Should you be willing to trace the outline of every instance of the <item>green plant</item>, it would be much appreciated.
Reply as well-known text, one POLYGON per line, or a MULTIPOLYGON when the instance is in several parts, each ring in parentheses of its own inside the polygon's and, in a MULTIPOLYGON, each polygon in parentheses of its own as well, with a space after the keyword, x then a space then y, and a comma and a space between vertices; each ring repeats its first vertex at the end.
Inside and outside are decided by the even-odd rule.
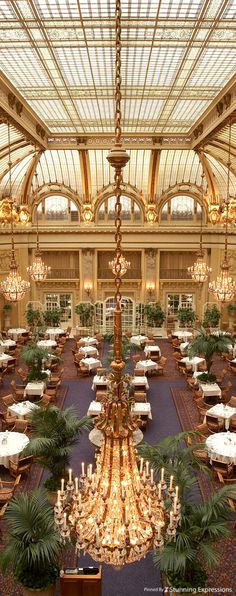
POLYGON ((194 338, 189 346, 188 351, 189 357, 201 354, 205 358, 207 365, 207 369, 209 373, 212 365, 212 359, 214 354, 220 354, 223 352, 229 352, 229 343, 230 336, 221 333, 217 334, 211 334, 207 333, 203 327, 198 329, 198 336, 194 338))
POLYGON ((39 380, 42 378, 42 374, 43 360, 46 360, 48 357, 48 350, 38 346, 34 341, 29 344, 23 347, 21 354, 22 358, 29 368, 30 372, 27 380, 39 380))
POLYGON ((80 317, 80 322, 82 326, 91 326, 93 322, 94 310, 94 305, 90 303, 80 303, 75 306, 75 311, 80 317))
POLYGON ((149 461, 156 474, 160 475, 160 470, 164 466, 167 483, 170 475, 174 476, 175 485, 178 485, 181 501, 181 523, 178 527, 175 541, 166 540, 164 547, 161 551, 153 550, 153 557, 154 561, 166 575, 174 588, 181 590, 196 587, 205 587, 206 575, 203 565, 209 567, 217 563, 218 555, 215 550, 217 539, 231 535, 228 520, 231 516, 227 498, 236 498, 236 485, 231 487, 225 486, 217 492, 213 492, 208 501, 197 505, 190 502, 197 483, 196 472, 200 469, 202 473, 210 474, 209 470, 197 457, 196 451, 205 447, 197 442, 197 433, 187 432, 173 436, 167 437, 154 446, 144 444, 138 447, 139 454, 149 461), (183 441, 190 437, 193 444, 185 448, 183 441))
POLYGON ((203 588, 206 584, 206 575, 204 567, 209 568, 213 567, 219 562, 219 554, 217 551, 217 540, 230 536, 231 532, 230 526, 228 522, 231 516, 231 512, 228 502, 228 498, 236 498, 236 488, 225 486, 217 491, 213 492, 207 502, 192 505, 183 501, 181 503, 181 524, 177 529, 176 540, 172 542, 166 542, 162 551, 153 551, 153 560, 167 576, 172 586, 176 589, 182 589, 185 591, 189 588, 203 588))
POLYGON ((153 326, 160 327, 161 327, 164 321, 166 316, 160 304, 160 302, 152 302, 154 303, 149 303, 145 305, 145 313, 147 317, 147 325, 153 327, 153 326))
POLYGON ((42 327, 43 326, 43 322, 42 313, 39 309, 33 309, 32 304, 33 303, 29 303, 27 306, 26 314, 26 318, 28 325, 32 328, 38 327, 42 327))
POLYGON ((177 313, 177 317, 179 321, 181 326, 191 326, 197 318, 196 315, 194 311, 188 308, 180 308, 177 313))
POLYGON ((215 383, 216 381, 216 376, 214 374, 210 374, 203 372, 202 374, 198 375, 198 381, 202 382, 203 383, 215 383))
POLYGON ((5 303, 3 307, 3 309, 5 312, 6 313, 10 313, 12 309, 12 304, 10 303, 5 303))
POLYGON ((62 310, 59 308, 55 308, 51 310, 47 310, 43 312, 43 318, 46 325, 50 326, 55 327, 59 326, 61 320, 62 314, 62 310))
POLYGON ((19 493, 12 499, 7 508, 4 518, 7 524, 9 531, 7 543, 0 555, 0 565, 3 572, 12 572, 16 580, 24 586, 33 590, 40 590, 46 588, 54 583, 59 575, 59 557, 62 549, 62 545, 59 533, 55 526, 54 519, 53 510, 48 501, 46 492, 42 489, 38 489, 30 493, 19 493))
POLYGON ((81 419, 79 419, 73 407, 69 407, 62 411, 54 405, 46 409, 40 409, 33 412, 31 419, 32 430, 31 435, 31 439, 24 451, 24 455, 33 455, 39 465, 49 470, 50 476, 45 483, 45 487, 53 492, 60 487, 60 480, 67 477, 72 447, 78 443, 80 434, 83 430, 89 430, 91 426, 91 419, 86 416, 81 419))
POLYGON ((236 304, 231 303, 227 305, 227 312, 229 316, 231 316, 235 314, 236 312, 236 304))
POLYGON ((209 327, 217 327, 219 323, 221 317, 221 313, 217 307, 215 306, 217 305, 211 305, 213 306, 208 306, 204 313, 204 318, 203 323, 204 327, 206 325, 209 327))

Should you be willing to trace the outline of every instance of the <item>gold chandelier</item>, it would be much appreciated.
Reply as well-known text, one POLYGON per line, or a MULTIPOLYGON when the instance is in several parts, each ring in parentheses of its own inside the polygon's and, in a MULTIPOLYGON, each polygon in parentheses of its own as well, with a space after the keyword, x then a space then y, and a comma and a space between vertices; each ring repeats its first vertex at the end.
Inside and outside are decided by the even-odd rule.
POLYGON ((120 262, 121 256, 121 196, 122 170, 130 158, 122 147, 121 138, 121 119, 120 102, 121 66, 120 55, 121 51, 120 32, 121 11, 120 0, 116 0, 116 124, 115 133, 116 141, 107 158, 115 171, 116 216, 115 220, 116 234, 116 250, 115 257, 118 265, 115 280, 116 290, 115 294, 114 329, 114 360, 111 365, 111 388, 104 402, 104 410, 95 424, 102 434, 101 451, 96 460, 96 466, 94 472, 90 463, 85 471, 85 464, 81 463, 81 474, 73 479, 72 470, 69 470, 68 481, 62 479, 55 510, 55 518, 63 540, 67 539, 72 535, 76 540, 76 548, 79 553, 82 549, 88 553, 97 561, 101 561, 114 566, 119 566, 139 560, 151 549, 162 547, 164 543, 163 535, 166 530, 169 539, 174 538, 177 526, 180 521, 180 509, 178 487, 174 489, 172 476, 168 489, 165 481, 163 468, 158 486, 154 483, 154 472, 149 463, 141 459, 138 466, 133 440, 133 432, 137 425, 137 419, 131 417, 130 402, 126 380, 123 374, 122 347, 121 296, 120 292, 121 278, 120 262))
MULTIPOLYGON (((39 241, 38 218, 38 214, 37 205, 36 207, 36 249, 34 259, 32 265, 27 268, 27 270, 30 276, 33 280, 37 282, 46 279, 51 270, 51 267, 46 265, 42 259, 41 253, 39 249, 39 241)), ((38 188, 37 175, 37 173, 35 173, 36 184, 36 188, 38 188)))
POLYGON ((201 183, 202 191, 202 196, 201 217, 200 240, 199 250, 197 253, 197 259, 192 266, 187 268, 188 273, 191 275, 192 279, 198 283, 202 283, 208 279, 208 277, 212 270, 207 264, 204 260, 204 252, 202 246, 202 234, 203 212, 203 183, 204 173, 202 173, 202 185, 201 183))
MULTIPOLYGON (((30 283, 22 279, 18 272, 18 267, 15 259, 14 238, 14 230, 13 226, 14 220, 12 215, 10 220, 11 226, 11 253, 10 270, 9 274, 5 280, 0 283, 0 290, 3 294, 5 299, 11 302, 16 302, 22 299, 27 291, 30 289, 30 283)), ((9 177, 10 199, 11 197, 12 186, 11 181, 11 167, 10 138, 10 126, 8 122, 8 137, 9 159, 9 177)), ((13 204, 10 200, 11 212, 13 212, 13 204)))
POLYGON ((114 275, 118 275, 118 271, 122 277, 127 271, 130 268, 131 264, 130 262, 126 260, 124 256, 120 254, 119 261, 115 255, 115 258, 111 261, 109 261, 109 269, 110 267, 114 275))
POLYGON ((215 281, 209 282, 209 291, 213 293, 214 297, 219 301, 223 303, 231 301, 233 299, 236 292, 236 282, 232 278, 229 273, 228 252, 228 225, 229 221, 228 217, 230 200, 229 199, 230 173, 231 159, 231 120, 230 118, 229 131, 229 149, 228 160, 227 167, 228 165, 227 184, 227 197, 225 203, 226 210, 225 229, 225 240, 224 259, 221 265, 221 270, 220 274, 215 281))

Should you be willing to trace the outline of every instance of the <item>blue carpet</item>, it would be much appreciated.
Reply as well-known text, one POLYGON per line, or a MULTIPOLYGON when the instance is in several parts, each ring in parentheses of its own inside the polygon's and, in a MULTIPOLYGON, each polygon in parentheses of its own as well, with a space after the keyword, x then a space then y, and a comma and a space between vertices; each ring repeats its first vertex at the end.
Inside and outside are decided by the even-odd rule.
MULTIPOLYGON (((162 586, 159 569, 154 566, 151 554, 150 554, 139 562, 126 566, 118 572, 113 568, 103 564, 103 596, 127 596, 140 596, 144 593, 144 589, 148 587, 151 591, 162 592, 162 586)), ((144 441, 154 444, 168 435, 174 435, 181 431, 177 412, 171 394, 171 385, 183 387, 184 381, 180 379, 171 383, 160 378, 149 379, 149 390, 148 395, 152 408, 152 415, 153 419, 148 422, 147 428, 144 432, 144 441)), ((68 389, 64 406, 65 407, 72 405, 76 407, 79 417, 81 417, 87 414, 88 406, 95 396, 94 392, 91 388, 92 382, 92 376, 90 378, 67 381, 68 389)), ((73 450, 71 461, 71 466, 75 473, 80 470, 80 462, 90 463, 94 461, 94 448, 90 442, 87 435, 84 433, 79 443, 73 450)), ((71 565, 85 566, 94 565, 94 561, 88 556, 81 556, 78 562, 71 561, 71 565)))

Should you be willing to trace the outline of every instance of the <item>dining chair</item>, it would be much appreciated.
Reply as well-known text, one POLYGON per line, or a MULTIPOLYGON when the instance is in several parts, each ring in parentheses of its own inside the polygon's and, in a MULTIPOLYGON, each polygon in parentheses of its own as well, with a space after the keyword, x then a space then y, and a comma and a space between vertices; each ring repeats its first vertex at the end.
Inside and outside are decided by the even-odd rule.
POLYGON ((133 397, 135 402, 147 402, 147 393, 143 391, 135 391, 133 397))
POLYGON ((216 416, 209 414, 206 413, 206 423, 210 431, 214 432, 213 433, 217 432, 221 432, 225 430, 225 428, 224 419, 220 418, 219 418, 216 416))
POLYGON ((10 458, 9 461, 9 473, 15 478, 20 474, 27 473, 30 471, 33 463, 33 457, 34 456, 31 455, 24 457, 19 457, 18 461, 14 461, 16 460, 10 458))
POLYGON ((0 503, 3 504, 8 503, 10 500, 14 495, 16 489, 19 484, 21 478, 21 474, 18 474, 15 480, 11 481, 7 481, 3 480, 0 481, 0 503))
POLYGON ((23 419, 16 419, 14 425, 11 429, 11 432, 23 433, 27 433, 28 425, 28 424, 27 420, 23 419))
POLYGON ((217 472, 220 472, 223 478, 231 478, 232 476, 233 470, 233 466, 231 463, 219 461, 212 458, 211 459, 211 463, 213 472, 217 477, 217 472))
POLYGON ((229 429, 230 431, 235 433, 236 431, 236 415, 233 415, 230 419, 229 425, 229 429))

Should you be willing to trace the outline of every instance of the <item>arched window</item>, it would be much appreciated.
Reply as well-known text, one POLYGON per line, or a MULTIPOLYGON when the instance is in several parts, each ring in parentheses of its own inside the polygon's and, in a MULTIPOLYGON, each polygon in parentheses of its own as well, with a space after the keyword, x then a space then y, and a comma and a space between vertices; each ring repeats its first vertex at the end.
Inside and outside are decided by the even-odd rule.
POLYGON ((180 222, 200 222, 201 218, 202 207, 195 198, 187 195, 178 195, 169 199, 164 205, 161 212, 161 222, 163 223, 167 222, 167 223, 176 221, 180 222))
POLYGON ((74 222, 78 222, 79 218, 79 214, 78 209, 74 202, 70 199, 64 196, 60 195, 49 195, 42 200, 37 209, 38 217, 38 221, 53 222, 67 222, 69 223, 74 222))
MULTIPOLYGON (((137 202, 132 198, 122 195, 121 198, 121 204, 122 208, 121 213, 121 218, 123 223, 141 223, 142 219, 141 209, 137 202)), ((100 223, 112 222, 115 218, 115 209, 116 197, 112 196, 107 198, 103 201, 98 209, 97 216, 97 221, 100 223)))

